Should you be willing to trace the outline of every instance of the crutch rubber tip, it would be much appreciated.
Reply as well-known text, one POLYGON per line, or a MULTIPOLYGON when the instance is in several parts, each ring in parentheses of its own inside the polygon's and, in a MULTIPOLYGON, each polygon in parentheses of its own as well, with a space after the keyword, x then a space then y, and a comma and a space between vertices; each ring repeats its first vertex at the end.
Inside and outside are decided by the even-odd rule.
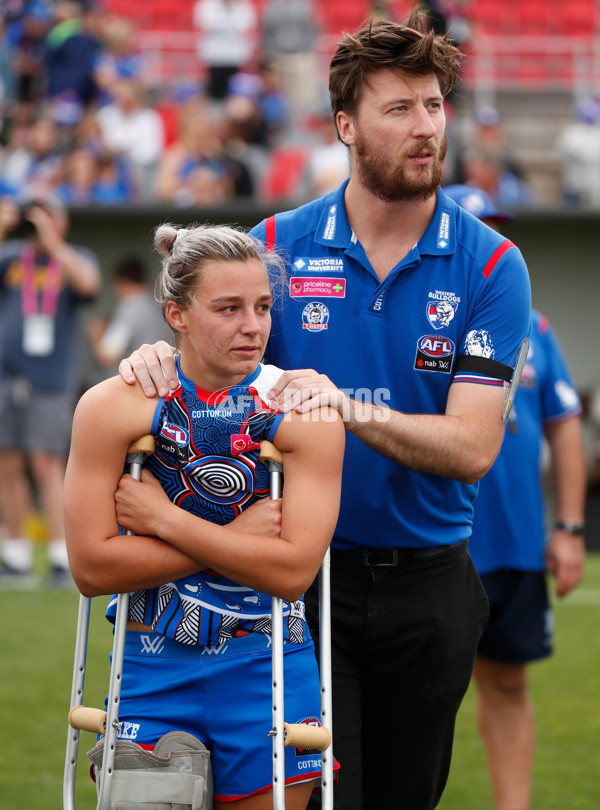
POLYGON ((98 733, 103 735, 105 732, 106 711, 90 707, 79 705, 71 708, 68 717, 68 721, 71 727, 98 733))
POLYGON ((314 726, 306 724, 292 724, 284 723, 285 746, 299 748, 310 748, 322 751, 329 747, 331 740, 331 733, 325 726, 314 726))

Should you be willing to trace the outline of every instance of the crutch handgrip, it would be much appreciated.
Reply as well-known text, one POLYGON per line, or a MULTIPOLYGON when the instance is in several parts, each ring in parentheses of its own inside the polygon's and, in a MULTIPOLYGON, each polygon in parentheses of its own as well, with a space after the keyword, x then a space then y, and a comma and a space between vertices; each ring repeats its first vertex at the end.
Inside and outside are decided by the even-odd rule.
POLYGON ((105 727, 107 712, 100 709, 78 705, 72 708, 69 713, 68 718, 69 725, 73 728, 97 733, 104 735, 105 731, 105 727))
POLYGON ((264 464, 270 461, 281 465, 283 462, 283 453, 273 444, 266 440, 260 441, 260 448, 259 461, 264 464))
POLYGON ((331 739, 331 733, 325 726, 314 726, 306 724, 292 724, 284 723, 285 746, 306 749, 315 749, 321 751, 325 750, 330 745, 331 739))

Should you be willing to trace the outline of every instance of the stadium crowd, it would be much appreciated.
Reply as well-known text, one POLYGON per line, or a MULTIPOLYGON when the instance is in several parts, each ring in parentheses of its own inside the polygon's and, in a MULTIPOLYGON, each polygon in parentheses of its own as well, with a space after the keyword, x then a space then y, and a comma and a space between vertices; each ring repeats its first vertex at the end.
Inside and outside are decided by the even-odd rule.
MULTIPOLYGON (((101 14, 95 5, 67 0, 4 3, 0 49, 0 195, 17 195, 32 187, 53 192, 68 206, 167 202, 181 207, 220 204, 236 198, 289 193, 302 191, 312 195, 310 167, 313 150, 318 167, 321 147, 332 157, 332 188, 348 173, 344 150, 321 125, 327 99, 304 98, 298 92, 298 71, 306 71, 312 54, 293 53, 293 66, 275 50, 276 27, 265 27, 263 41, 248 44, 245 63, 232 66, 210 64, 215 46, 204 46, 205 63, 199 63, 197 75, 158 86, 148 80, 146 55, 138 47, 135 24, 123 17, 101 14), (301 162, 296 159, 296 172, 286 160, 300 142, 302 146, 301 162), (282 161, 278 149, 287 150, 282 161)), ((208 39, 201 0, 194 15, 208 39)), ((316 41, 308 28, 303 41, 316 41)))
MULTIPOLYGON (((307 201, 338 186, 348 173, 347 152, 337 139, 329 112, 324 65, 319 67, 322 34, 315 3, 266 2, 259 18, 250 0, 235 0, 228 19, 217 18, 215 9, 229 5, 196 0, 191 17, 198 37, 196 69, 174 78, 158 81, 149 68, 149 56, 133 20, 110 13, 94 0, 6 0, 0 14, 0 196, 18 196, 31 187, 53 192, 67 207, 165 203, 178 207, 219 206, 235 199, 307 201)), ((505 148, 506 132, 498 111, 488 107, 465 112, 452 95, 446 102, 449 125, 445 183, 462 182, 485 189, 500 207, 531 208, 541 203, 524 170, 505 148)), ((563 202, 578 205, 596 201, 597 194, 581 187, 597 181, 600 159, 598 101, 588 99, 573 112, 576 126, 585 111, 586 137, 570 131, 556 143, 556 163, 563 162, 564 184, 563 202)), ((456 41, 469 36, 468 19, 451 20, 456 41)), ((375 3, 371 16, 393 15, 393 3, 375 3)), ((432 24, 445 25, 447 21, 432 19, 432 24)))

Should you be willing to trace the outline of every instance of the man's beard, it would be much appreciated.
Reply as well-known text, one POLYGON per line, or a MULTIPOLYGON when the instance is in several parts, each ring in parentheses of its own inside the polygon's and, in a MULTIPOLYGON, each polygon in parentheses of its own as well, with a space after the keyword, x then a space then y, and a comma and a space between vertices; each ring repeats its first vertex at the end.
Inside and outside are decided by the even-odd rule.
POLYGON ((433 163, 423 166, 421 173, 418 166, 413 167, 419 174, 415 177, 408 177, 403 165, 391 166, 389 156, 376 152, 359 133, 356 138, 358 165, 358 173, 361 184, 369 191, 384 202, 415 201, 425 200, 432 196, 440 186, 443 178, 443 162, 447 149, 447 139, 445 135, 438 150, 428 143, 422 144, 418 151, 427 148, 433 154, 433 163))

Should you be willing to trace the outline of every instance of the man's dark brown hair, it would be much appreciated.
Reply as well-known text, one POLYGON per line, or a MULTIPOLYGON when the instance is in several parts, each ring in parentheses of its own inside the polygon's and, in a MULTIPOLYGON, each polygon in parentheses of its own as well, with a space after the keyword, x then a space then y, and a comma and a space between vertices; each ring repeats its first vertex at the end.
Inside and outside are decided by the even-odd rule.
POLYGON ((330 64, 329 87, 332 113, 334 120, 339 111, 355 114, 362 88, 369 85, 369 74, 385 69, 414 76, 423 76, 433 73, 438 77, 443 98, 454 88, 463 55, 452 41, 447 31, 442 37, 430 29, 428 15, 416 6, 405 25, 387 21, 372 22, 353 34, 344 33, 344 40, 340 42, 330 64))

